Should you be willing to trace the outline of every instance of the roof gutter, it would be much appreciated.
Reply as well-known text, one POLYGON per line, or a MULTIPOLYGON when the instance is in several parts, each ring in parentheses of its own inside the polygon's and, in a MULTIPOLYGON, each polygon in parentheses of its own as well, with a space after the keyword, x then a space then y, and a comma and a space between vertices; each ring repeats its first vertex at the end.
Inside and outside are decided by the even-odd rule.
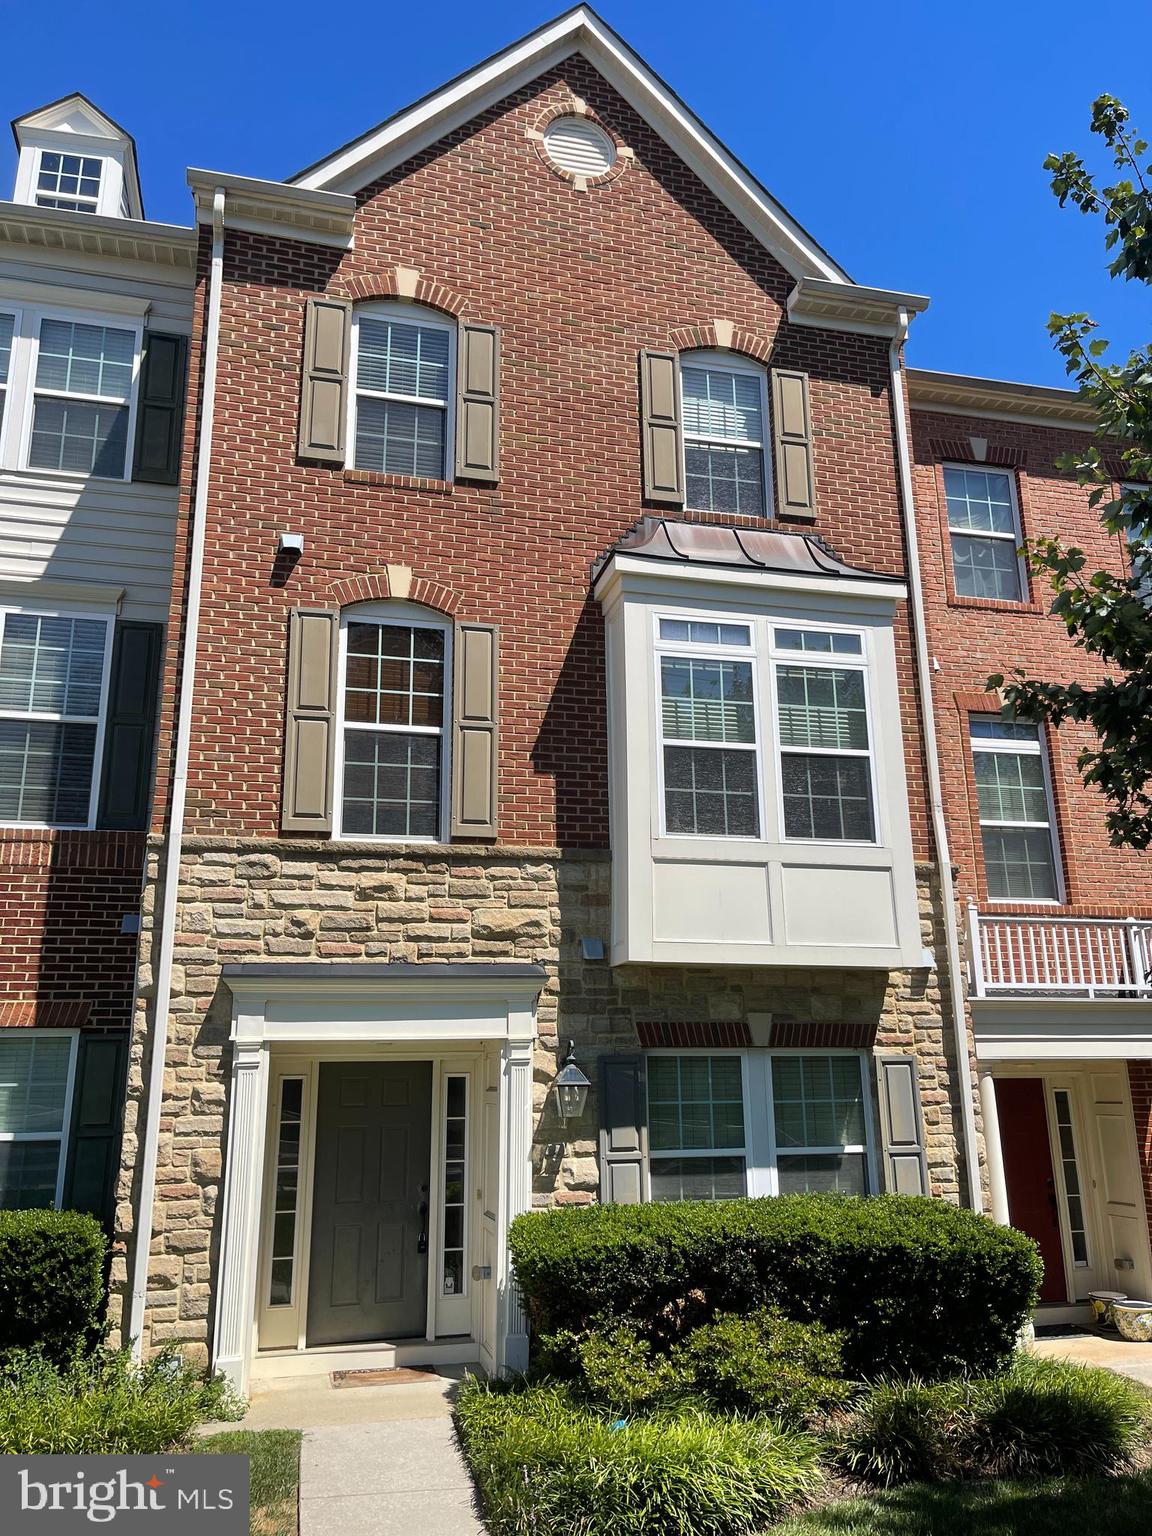
POLYGON ((225 191, 218 186, 213 194, 212 237, 202 393, 183 644, 180 667, 174 770, 161 904, 161 923, 155 983, 152 1042, 144 1127, 141 1133, 141 1173, 137 1208, 128 1332, 134 1357, 141 1357, 156 1184, 157 1163, 172 992, 172 977, 178 889, 187 798, 190 746, 214 422, 223 272, 225 191))
POLYGON ((912 315, 901 306, 898 327, 889 348, 892 408, 901 500, 903 506, 908 560, 908 582, 913 619, 914 642, 934 841, 936 847, 947 958, 949 999, 952 1015, 960 1113, 968 1202, 973 1210, 983 1212, 983 1202, 974 1103, 955 893, 942 791, 933 702, 932 683, 918 545, 907 419, 904 402, 902 349, 912 315))

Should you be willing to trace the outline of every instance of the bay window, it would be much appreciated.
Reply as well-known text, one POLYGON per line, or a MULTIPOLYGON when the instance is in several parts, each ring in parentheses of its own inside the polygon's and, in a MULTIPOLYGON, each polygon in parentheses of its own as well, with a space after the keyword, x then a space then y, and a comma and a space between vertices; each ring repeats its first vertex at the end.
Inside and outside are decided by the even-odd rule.
POLYGON ((805 1192, 834 1192, 861 1195, 873 1192, 871 1120, 866 1059, 860 1052, 801 1053, 751 1050, 710 1053, 648 1052, 646 1065, 650 1194, 653 1200, 717 1199, 805 1192))
POLYGON ((387 616, 358 608, 347 613, 342 624, 339 835, 397 840, 439 841, 445 837, 448 734, 447 680, 450 676, 450 634, 448 625, 402 616, 401 604, 389 604, 387 616))
POLYGON ((0 1210, 58 1206, 62 1194, 68 1118, 70 1111, 77 1035, 73 1033, 24 1029, 0 1031, 0 1210))
POLYGON ((111 618, 0 608, 0 823, 86 827, 93 824, 98 786, 98 768, 111 646, 111 618))
POLYGON ((806 626, 780 626, 658 615, 656 649, 664 835, 754 839, 775 836, 772 828, 762 831, 761 788, 771 780, 779 784, 779 829, 786 840, 874 843, 876 839, 875 780, 863 633, 806 626), (762 720, 758 672, 770 673, 772 704, 762 720), (773 761, 765 761, 764 749, 775 733, 773 761))

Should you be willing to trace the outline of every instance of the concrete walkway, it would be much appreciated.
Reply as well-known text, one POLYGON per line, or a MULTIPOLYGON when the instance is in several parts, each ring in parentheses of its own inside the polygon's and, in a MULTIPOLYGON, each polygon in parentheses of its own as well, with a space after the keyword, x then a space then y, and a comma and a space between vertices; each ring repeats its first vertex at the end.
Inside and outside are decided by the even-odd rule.
POLYGON ((1083 1332, 1078 1334, 1037 1339, 1029 1346, 1036 1354, 1047 1357, 1065 1358, 1084 1364, 1105 1367, 1152 1387, 1152 1343, 1137 1343, 1126 1341, 1115 1334, 1083 1332))
POLYGON ((475 1510, 472 1482, 457 1445, 450 1411, 458 1381, 444 1375, 425 1382, 333 1389, 327 1376, 287 1378, 255 1385, 243 1427, 255 1429, 286 1427, 303 1429, 300 1489, 300 1536, 482 1536, 485 1529, 475 1510))

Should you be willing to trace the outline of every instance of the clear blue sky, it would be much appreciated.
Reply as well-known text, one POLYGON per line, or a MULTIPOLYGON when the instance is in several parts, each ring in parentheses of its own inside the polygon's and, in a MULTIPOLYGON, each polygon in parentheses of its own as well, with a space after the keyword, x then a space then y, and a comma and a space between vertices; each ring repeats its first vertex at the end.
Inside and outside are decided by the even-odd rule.
MULTIPOLYGON (((1148 292, 1107 279, 1099 227, 1054 203, 1040 162, 1052 148, 1097 152, 1087 128, 1090 101, 1104 90, 1122 98, 1152 139, 1152 8, 1135 2, 1119 17, 1070 0, 969 0, 962 6, 889 0, 825 0, 819 7, 766 0, 602 0, 601 12, 858 281, 930 294, 933 308, 915 325, 910 360, 919 366, 1054 384, 1066 382, 1043 327, 1051 309, 1089 310, 1125 350, 1152 335, 1148 292)), ((520 0, 485 6, 462 0, 398 5, 389 0, 340 0, 339 5, 228 0, 8 2, 0 52, 0 114, 10 118, 78 88, 136 135, 150 217, 188 223, 187 164, 264 177, 285 177, 561 11, 561 0, 520 0)), ((11 191, 13 154, 8 141, 0 165, 0 191, 11 191)))

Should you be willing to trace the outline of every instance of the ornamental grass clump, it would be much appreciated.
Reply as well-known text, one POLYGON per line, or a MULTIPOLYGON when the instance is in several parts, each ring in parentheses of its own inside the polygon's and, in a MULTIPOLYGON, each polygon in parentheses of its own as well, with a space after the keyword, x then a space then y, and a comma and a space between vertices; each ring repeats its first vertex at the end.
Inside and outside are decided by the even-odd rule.
POLYGON ((821 1482, 818 1442, 799 1432, 782 1429, 769 1420, 726 1417, 689 1407, 621 1420, 575 1399, 569 1387, 556 1384, 492 1386, 469 1380, 461 1391, 456 1410, 462 1444, 483 1502, 486 1523, 493 1536, 735 1536, 758 1531, 813 1494, 821 1482))
POLYGON ((861 1399, 836 1436, 835 1455, 845 1472, 880 1486, 968 1478, 1033 1478, 1051 1475, 1088 1475, 1119 1471, 1147 1447, 1152 1437, 1152 1398, 1139 1384, 1109 1371, 1072 1362, 1020 1354, 1007 1372, 995 1377, 959 1379, 939 1383, 892 1382, 875 1385, 861 1399))
POLYGON ((238 1419, 246 1407, 221 1377, 209 1377, 170 1349, 140 1365, 133 1363, 127 1351, 102 1350, 60 1366, 38 1353, 11 1354, 0 1371, 0 1454, 147 1454, 183 1446, 199 1424, 211 1420, 238 1419))

